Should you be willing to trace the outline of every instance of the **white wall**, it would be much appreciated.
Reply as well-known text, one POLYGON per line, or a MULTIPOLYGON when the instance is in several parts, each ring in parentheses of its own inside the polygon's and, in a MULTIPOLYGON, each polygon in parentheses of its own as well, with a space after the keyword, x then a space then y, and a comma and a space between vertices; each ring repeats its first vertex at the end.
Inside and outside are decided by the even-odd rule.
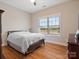
POLYGON ((46 36, 46 40, 52 42, 60 44, 65 45, 67 44, 68 36, 69 33, 75 33, 78 27, 78 20, 77 16, 78 18, 79 8, 79 0, 75 0, 70 2, 69 2, 58 5, 55 6, 42 11, 36 12, 36 13, 32 15, 32 31, 34 32, 38 32, 38 26, 39 28, 38 22, 38 18, 42 16, 46 16, 51 15, 57 13, 61 13, 61 35, 59 36, 52 35, 50 36, 46 36))
POLYGON ((5 11, 2 15, 2 42, 4 46, 6 44, 7 32, 7 31, 14 30, 26 30, 31 27, 31 22, 30 24, 31 19, 30 14, 25 12, 13 7, 0 2, 0 9, 1 9, 5 11))

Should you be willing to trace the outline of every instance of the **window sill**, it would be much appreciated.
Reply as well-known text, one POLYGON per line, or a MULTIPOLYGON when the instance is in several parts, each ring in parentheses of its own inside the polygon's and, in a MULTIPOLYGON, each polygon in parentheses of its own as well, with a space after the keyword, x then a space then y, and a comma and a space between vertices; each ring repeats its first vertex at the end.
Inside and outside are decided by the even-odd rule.
POLYGON ((45 34, 45 36, 62 36, 59 34, 45 34))

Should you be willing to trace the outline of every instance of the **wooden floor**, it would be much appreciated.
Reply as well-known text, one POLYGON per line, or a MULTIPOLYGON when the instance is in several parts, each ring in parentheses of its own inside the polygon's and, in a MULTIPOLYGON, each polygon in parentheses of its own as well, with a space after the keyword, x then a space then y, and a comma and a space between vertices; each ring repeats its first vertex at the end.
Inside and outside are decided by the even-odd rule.
POLYGON ((8 46, 4 47, 3 47, 2 51, 3 49, 3 53, 6 59, 67 59, 67 51, 66 47, 61 46, 53 44, 47 43, 46 44, 46 45, 41 47, 37 49, 33 52, 28 55, 24 55, 20 53, 8 46))

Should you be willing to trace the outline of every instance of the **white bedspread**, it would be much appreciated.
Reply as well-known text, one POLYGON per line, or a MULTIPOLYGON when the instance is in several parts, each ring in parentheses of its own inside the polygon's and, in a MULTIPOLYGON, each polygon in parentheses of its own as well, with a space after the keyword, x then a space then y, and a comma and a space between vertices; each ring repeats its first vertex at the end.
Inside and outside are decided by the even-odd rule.
POLYGON ((44 39, 44 35, 39 33, 35 33, 25 32, 16 32, 12 33, 9 35, 7 40, 20 47, 21 47, 21 51, 24 55, 25 53, 29 47, 29 45, 33 44, 33 43, 38 41, 42 39, 44 39))

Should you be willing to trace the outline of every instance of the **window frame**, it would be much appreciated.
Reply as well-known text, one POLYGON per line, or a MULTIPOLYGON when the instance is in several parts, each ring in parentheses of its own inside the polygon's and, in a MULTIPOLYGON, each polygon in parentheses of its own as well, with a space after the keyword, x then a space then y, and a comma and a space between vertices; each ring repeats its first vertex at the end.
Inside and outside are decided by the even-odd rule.
MULTIPOLYGON (((61 35, 62 26, 60 25, 62 25, 61 20, 61 13, 56 13, 58 14, 55 14, 47 16, 40 17, 39 20, 42 18, 47 18, 47 26, 48 28, 46 36, 47 35, 61 35), (59 16, 59 25, 60 31, 59 29, 60 33, 56 34, 54 33, 50 34, 49 31, 50 27, 49 29, 49 18, 54 16, 59 16)), ((39 33, 40 31, 40 25, 39 27, 39 33)), ((43 34, 44 34, 44 33, 43 32, 43 34)))

